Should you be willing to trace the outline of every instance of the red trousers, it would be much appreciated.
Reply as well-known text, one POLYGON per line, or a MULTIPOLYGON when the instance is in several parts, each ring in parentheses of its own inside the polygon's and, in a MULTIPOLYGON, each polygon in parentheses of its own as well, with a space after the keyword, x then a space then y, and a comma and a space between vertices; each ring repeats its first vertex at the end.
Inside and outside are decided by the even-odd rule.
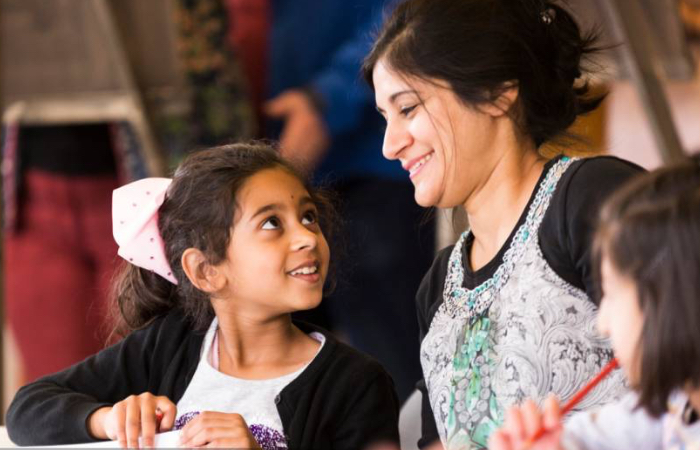
POLYGON ((7 320, 16 339, 23 362, 25 380, 29 381, 46 374, 60 370, 100 350, 110 330, 107 318, 107 296, 109 285, 116 263, 116 246, 112 236, 111 213, 111 196, 118 183, 115 175, 79 176, 64 176, 35 170, 27 172, 24 177, 23 195, 19 209, 19 229, 5 234, 4 243, 5 296, 7 320))

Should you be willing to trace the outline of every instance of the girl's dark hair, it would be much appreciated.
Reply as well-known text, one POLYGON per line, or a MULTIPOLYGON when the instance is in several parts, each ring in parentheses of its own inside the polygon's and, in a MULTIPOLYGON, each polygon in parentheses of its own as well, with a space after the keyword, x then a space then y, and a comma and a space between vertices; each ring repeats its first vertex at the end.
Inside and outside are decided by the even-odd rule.
POLYGON ((276 149, 267 143, 253 142, 216 147, 193 153, 184 160, 177 169, 162 205, 159 210, 158 227, 165 246, 165 255, 179 285, 173 284, 151 271, 126 263, 115 279, 112 296, 118 307, 115 334, 122 335, 145 326, 158 316, 179 308, 192 322, 195 329, 204 330, 213 318, 214 313, 207 294, 197 289, 186 276, 181 265, 182 253, 189 248, 196 248, 204 254, 209 264, 217 264, 225 260, 237 206, 236 198, 240 189, 249 178, 263 170, 277 168, 285 170, 300 180, 307 190, 318 208, 320 225, 326 236, 330 237, 334 223, 335 213, 326 194, 312 188, 309 181, 280 156, 276 149))
POLYGON ((700 387, 700 157, 687 162, 658 170, 634 179, 610 198, 601 211, 600 225, 595 240, 595 260, 600 262, 601 255, 606 255, 617 270, 634 281, 644 319, 643 327, 637 350, 639 379, 637 388, 640 394, 639 405, 657 417, 665 412, 668 398, 672 391, 685 388, 689 382, 696 387, 700 387))
POLYGON ((580 80, 583 71, 581 63, 584 56, 598 50, 593 45, 598 36, 594 31, 583 36, 571 13, 553 2, 542 0, 408 0, 399 4, 384 25, 363 65, 363 77, 373 87, 373 70, 381 58, 398 73, 427 80, 434 79, 446 81, 465 104, 473 107, 493 102, 509 87, 518 87, 518 97, 512 117, 523 133, 532 138, 537 147, 564 132, 575 120, 577 116, 591 111, 597 107, 605 96, 588 96, 588 83, 580 80))

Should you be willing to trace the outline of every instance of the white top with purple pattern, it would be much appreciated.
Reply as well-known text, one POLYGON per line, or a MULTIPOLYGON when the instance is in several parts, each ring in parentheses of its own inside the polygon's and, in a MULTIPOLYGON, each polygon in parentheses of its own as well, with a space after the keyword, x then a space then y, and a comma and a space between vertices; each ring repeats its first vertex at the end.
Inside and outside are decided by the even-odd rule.
MULTIPOLYGON (((174 429, 179 429, 202 411, 213 411, 240 414, 248 425, 251 432, 263 450, 288 449, 282 422, 276 407, 276 400, 281 391, 304 371, 308 365, 292 373, 274 379, 255 380, 241 379, 218 372, 217 339, 218 320, 215 318, 209 328, 203 341, 199 364, 194 375, 183 396, 177 404, 178 415, 174 429)), ((310 336, 320 342, 322 347, 325 340, 324 336, 318 333, 311 333, 310 336)))

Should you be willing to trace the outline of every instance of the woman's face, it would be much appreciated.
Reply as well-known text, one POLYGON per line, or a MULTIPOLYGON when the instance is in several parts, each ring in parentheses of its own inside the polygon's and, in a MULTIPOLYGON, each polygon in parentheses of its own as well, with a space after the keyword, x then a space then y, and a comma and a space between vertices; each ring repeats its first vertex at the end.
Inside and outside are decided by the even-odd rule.
POLYGON ((607 256, 603 255, 601 263, 601 276, 603 295, 598 316, 598 330, 605 336, 610 338, 615 355, 633 387, 637 383, 639 367, 638 351, 643 325, 643 314, 640 308, 637 289, 633 279, 620 273, 607 256))
POLYGON ((404 76, 390 69, 380 60, 374 69, 373 78, 377 108, 387 121, 382 153, 388 160, 399 160, 415 187, 415 201, 422 206, 452 207, 465 204, 470 195, 486 180, 489 167, 493 164, 494 152, 490 152, 496 138, 494 118, 492 114, 467 107, 446 83, 438 81, 432 82, 404 76))

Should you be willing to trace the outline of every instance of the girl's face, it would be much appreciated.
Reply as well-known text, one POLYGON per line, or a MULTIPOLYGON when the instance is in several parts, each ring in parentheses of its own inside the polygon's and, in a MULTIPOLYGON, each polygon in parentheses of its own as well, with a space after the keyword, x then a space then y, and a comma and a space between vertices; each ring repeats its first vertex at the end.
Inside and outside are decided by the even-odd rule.
POLYGON ((494 132, 494 121, 492 115, 466 106, 445 82, 434 83, 414 78, 410 79, 390 70, 381 59, 373 71, 376 107, 387 121, 382 153, 388 160, 399 160, 415 186, 415 201, 422 206, 452 207, 464 204, 474 190, 485 181, 487 167, 493 164, 493 154, 487 150, 493 148, 494 132))
POLYGON ((262 170, 247 180, 237 195, 238 206, 227 254, 227 260, 217 266, 226 276, 228 297, 235 301, 234 305, 238 311, 248 311, 263 317, 269 317, 294 311, 310 309, 318 305, 322 297, 322 288, 328 272, 329 260, 329 247, 319 226, 317 209, 305 187, 295 176, 280 168, 262 170))
POLYGON ((630 277, 622 275, 604 254, 601 263, 601 272, 603 296, 601 302, 598 318, 598 327, 600 332, 611 339, 612 347, 619 362, 633 387, 638 380, 639 362, 638 350, 644 321, 642 312, 639 306, 639 300, 636 285, 630 277))

